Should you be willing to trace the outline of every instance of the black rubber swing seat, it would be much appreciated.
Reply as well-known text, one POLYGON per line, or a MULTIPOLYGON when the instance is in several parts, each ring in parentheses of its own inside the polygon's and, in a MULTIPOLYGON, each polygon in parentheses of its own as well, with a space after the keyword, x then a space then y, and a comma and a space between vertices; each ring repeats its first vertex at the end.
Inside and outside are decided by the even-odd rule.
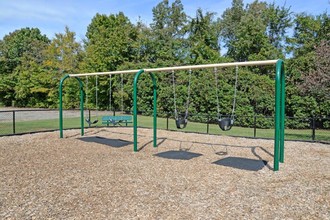
POLYGON ((176 127, 179 129, 184 129, 186 126, 188 121, 187 118, 177 118, 175 119, 176 125, 176 127))
POLYGON ((230 118, 221 118, 223 119, 218 119, 218 123, 220 128, 221 128, 221 130, 225 131, 229 131, 232 127, 234 123, 234 120, 230 118))

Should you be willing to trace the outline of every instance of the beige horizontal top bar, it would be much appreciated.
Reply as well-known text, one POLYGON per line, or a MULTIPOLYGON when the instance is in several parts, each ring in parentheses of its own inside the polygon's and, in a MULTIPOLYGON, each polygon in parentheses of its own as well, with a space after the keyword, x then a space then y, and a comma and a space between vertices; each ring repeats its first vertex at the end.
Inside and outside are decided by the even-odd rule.
MULTIPOLYGON (((164 72, 180 70, 191 70, 195 69, 216 68, 232 67, 239 66, 255 66, 266 65, 270 65, 277 64, 275 63, 279 60, 267 60, 263 61, 257 61, 237 62, 227 63, 207 64, 199 65, 168 67, 158 68, 144 69, 143 68, 144 72, 164 72)), ((138 69, 136 70, 127 70, 119 71, 103 72, 87 73, 73 74, 69 74, 70 77, 92 76, 101 75, 125 74, 129 74, 136 73, 142 69, 138 69)))

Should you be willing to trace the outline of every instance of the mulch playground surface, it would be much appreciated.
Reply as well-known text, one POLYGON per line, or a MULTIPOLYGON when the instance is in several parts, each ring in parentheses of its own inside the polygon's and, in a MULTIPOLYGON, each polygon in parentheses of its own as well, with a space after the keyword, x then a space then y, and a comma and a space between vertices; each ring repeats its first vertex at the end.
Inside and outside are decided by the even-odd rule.
POLYGON ((15 136, 0 137, 0 219, 182 219, 330 219, 330 145, 315 143, 286 141, 285 146, 285 161, 277 172, 273 172, 273 140, 254 139, 187 133, 158 130, 158 148, 152 148, 152 130, 139 128, 138 132, 139 152, 133 152, 132 128, 88 128, 84 137, 79 135, 80 130, 64 130, 65 138, 59 139, 59 131, 15 136))

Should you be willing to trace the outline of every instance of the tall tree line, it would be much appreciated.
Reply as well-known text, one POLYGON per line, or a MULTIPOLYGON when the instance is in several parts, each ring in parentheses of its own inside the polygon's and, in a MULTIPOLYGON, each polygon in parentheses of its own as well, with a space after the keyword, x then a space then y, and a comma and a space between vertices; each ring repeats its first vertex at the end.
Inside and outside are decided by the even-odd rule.
MULTIPOLYGON (((216 12, 197 10, 194 16, 188 17, 180 0, 171 1, 163 0, 152 9, 153 19, 149 26, 140 21, 134 24, 123 12, 116 14, 95 14, 87 28, 86 39, 78 43, 74 33, 66 26, 63 33, 57 33, 53 39, 49 39, 36 28, 22 28, 6 35, 0 42, 0 105, 10 106, 58 108, 58 87, 60 78, 69 73, 93 72, 158 67, 226 62, 277 59, 285 59, 287 88, 286 111, 288 116, 308 117, 315 116, 330 117, 330 69, 329 65, 330 43, 329 16, 327 12, 314 16, 304 13, 293 13, 289 7, 258 1, 245 5, 242 0, 233 0, 231 6, 220 15, 216 12)), ((222 114, 230 114, 232 106, 235 80, 235 69, 218 69, 216 74, 211 70, 193 70, 189 79, 188 71, 181 71, 156 74, 158 87, 158 110, 162 112, 174 112, 173 88, 175 88, 177 109, 184 112, 188 94, 189 80, 191 87, 189 111, 193 113, 216 114, 218 108, 222 114)), ((270 116, 274 115, 274 67, 239 68, 237 91, 236 115, 259 115, 270 116)), ((87 93, 86 103, 88 107, 102 109, 121 109, 123 104, 125 110, 131 111, 132 105, 132 89, 133 75, 97 77, 98 85, 96 89, 96 77, 83 78, 87 93)), ((142 77, 139 87, 139 108, 145 113, 152 111, 152 89, 149 77, 142 77)), ((66 108, 77 108, 79 104, 78 85, 74 80, 67 80, 64 86, 64 103, 66 108)), ((249 124, 248 119, 241 124, 249 124)))

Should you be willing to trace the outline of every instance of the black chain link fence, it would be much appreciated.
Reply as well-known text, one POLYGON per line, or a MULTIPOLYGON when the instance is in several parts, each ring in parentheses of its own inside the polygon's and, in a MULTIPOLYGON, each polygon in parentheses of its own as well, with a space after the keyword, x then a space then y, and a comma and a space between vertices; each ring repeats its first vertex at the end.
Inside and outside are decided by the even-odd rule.
MULTIPOLYGON (((36 109, 26 109, 24 110, 10 110, 0 111, 0 136, 8 135, 21 134, 32 133, 36 132, 58 130, 59 128, 59 120, 58 122, 59 115, 59 111, 55 109, 54 110, 36 109)), ((80 114, 79 110, 68 110, 64 112, 64 118, 73 121, 65 125, 65 128, 80 128, 80 114)))
MULTIPOLYGON (((274 117, 267 117, 259 115, 245 116, 235 116, 235 121, 234 125, 230 131, 222 131, 217 124, 217 117, 214 115, 193 114, 195 115, 189 115, 189 121, 187 127, 182 131, 199 133, 214 134, 260 138, 274 138, 274 117)), ((0 136, 31 133, 45 131, 53 131, 59 129, 59 110, 31 109, 26 109, 24 110, 8 110, 0 111, 0 136)), ((330 117, 301 118, 287 117, 286 120, 285 140, 310 141, 317 141, 326 143, 330 143, 330 117)), ((64 110, 64 129, 80 128, 80 110, 64 110)), ((164 113, 158 113, 158 129, 177 130, 172 114, 164 113)), ((102 111, 95 111, 85 110, 84 116, 93 120, 97 118, 100 119, 102 115, 116 114, 116 112, 102 111)), ((139 126, 148 127, 152 127, 150 116, 145 116, 139 115, 139 126), (149 122, 144 123, 143 117, 149 122)), ((89 127, 88 123, 85 123, 85 127, 89 127)), ((101 126, 99 124, 95 126, 101 126)))
MULTIPOLYGON (((258 115, 244 116, 235 116, 234 126, 228 131, 222 131, 218 125, 218 119, 216 115, 204 115, 198 114, 198 115, 189 115, 189 122, 185 130, 192 132, 226 135, 259 138, 269 138, 273 139, 275 130, 274 129, 275 121, 274 117, 258 115)), ((330 143, 330 117, 324 117, 302 118, 294 117, 285 117, 285 140, 310 141, 315 141, 327 143, 330 143)), ((167 119, 166 127, 161 129, 176 130, 173 126, 171 120, 174 120, 171 114, 163 115, 167 119)), ((231 116, 223 116, 224 118, 231 116)))

